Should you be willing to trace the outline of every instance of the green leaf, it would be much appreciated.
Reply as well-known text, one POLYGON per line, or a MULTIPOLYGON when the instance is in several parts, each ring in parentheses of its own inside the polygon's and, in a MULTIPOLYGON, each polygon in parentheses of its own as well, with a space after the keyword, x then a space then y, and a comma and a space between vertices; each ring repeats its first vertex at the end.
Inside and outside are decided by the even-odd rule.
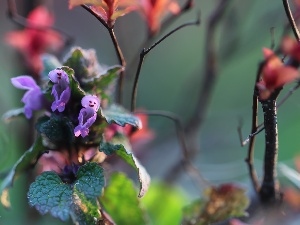
POLYGON ((74 48, 71 50, 69 58, 68 57, 65 63, 64 61, 64 66, 70 67, 71 68, 75 71, 76 77, 87 77, 88 75, 88 71, 87 67, 88 62, 87 61, 84 57, 83 52, 84 50, 78 47, 76 48, 74 48))
POLYGON ((68 75, 70 84, 72 98, 80 99, 80 100, 85 96, 85 92, 84 91, 80 86, 79 82, 77 80, 74 75, 74 70, 72 68, 65 66, 64 66, 60 68, 65 71, 68 75))
POLYGON ((89 199, 83 194, 79 192, 75 189, 73 194, 73 198, 72 213, 71 215, 73 220, 75 224, 86 225, 98 225, 100 220, 101 220, 101 215, 97 201, 94 199, 89 199))
MULTIPOLYGON (((104 149, 101 148, 101 143, 100 146, 100 151, 107 152, 108 154, 113 151, 120 157, 128 164, 138 172, 138 177, 140 185, 139 197, 143 197, 147 191, 150 185, 150 181, 151 181, 150 177, 146 170, 140 163, 138 160, 131 151, 129 146, 130 146, 129 142, 128 141, 125 137, 121 136, 118 138, 115 137, 112 141, 112 143, 106 144, 104 144, 104 149)), ((103 148, 103 144, 102 142, 102 146, 103 148)))
POLYGON ((97 163, 90 163, 88 162, 79 168, 74 183, 64 183, 61 179, 55 172, 49 171, 42 173, 30 186, 28 194, 29 204, 37 209, 41 214, 50 213, 51 215, 64 221, 68 220, 70 216, 75 224, 82 225, 98 225, 101 218, 100 207, 97 199, 101 193, 105 183, 104 179, 103 170, 97 163))
POLYGON ((107 109, 103 110, 102 109, 102 114, 105 119, 109 124, 114 123, 124 127, 127 124, 131 125, 138 128, 141 128, 142 126, 141 122, 138 117, 137 117, 132 114, 131 114, 122 107, 114 104, 112 105, 110 105, 107 109))
POLYGON ((122 148, 123 148, 123 146, 118 144, 116 145, 113 144, 108 142, 101 141, 100 144, 100 151, 105 153, 106 155, 110 155, 114 153, 118 150, 122 148))
POLYGON ((32 147, 24 153, 14 165, 8 174, 1 183, 0 190, 1 195, 4 193, 2 192, 11 186, 12 186, 14 181, 15 177, 26 170, 32 165, 35 163, 38 157, 42 152, 46 150, 42 143, 42 138, 39 136, 36 140, 32 147))
POLYGON ((63 145, 67 146, 71 144, 74 140, 74 134, 73 132, 74 128, 72 123, 67 117, 55 115, 56 114, 51 114, 51 118, 47 117, 41 117, 37 123, 36 127, 38 131, 46 136, 49 140, 49 141, 55 145, 63 145))
POLYGON ((104 176, 102 168, 97 165, 99 164, 92 162, 94 163, 88 163, 80 167, 77 173, 77 180, 74 186, 74 187, 78 192, 82 193, 89 199, 97 198, 100 195, 103 188, 105 184, 104 176))
POLYGON ((16 108, 18 109, 13 109, 8 111, 2 115, 2 120, 7 123, 14 119, 15 118, 23 116, 24 118, 24 108, 16 108))
POLYGON ((38 176, 36 180, 30 186, 28 194, 29 204, 37 209, 43 215, 49 212, 53 217, 58 218, 64 221, 68 220, 70 212, 72 201, 72 190, 70 185, 63 183, 61 179, 56 173, 51 171, 47 171, 38 176))
POLYGON ((245 193, 245 190, 232 184, 223 184, 217 187, 211 187, 205 191, 206 198, 204 199, 197 200, 187 207, 184 213, 183 225, 189 225, 193 220, 195 225, 204 225, 219 222, 227 219, 233 217, 238 217, 248 215, 245 211, 249 204, 249 200, 245 193))
POLYGON ((187 201, 186 197, 183 192, 179 189, 167 184, 160 182, 152 182, 150 187, 147 193, 141 200, 149 216, 151 224, 158 225, 177 224, 181 224, 182 214, 182 209, 184 205, 187 201))
POLYGON ((111 216, 116 223, 116 224, 127 225, 142 225, 146 224, 145 216, 136 192, 132 181, 127 178, 124 174, 120 173, 116 173, 111 176, 109 184, 104 191, 104 195, 100 199, 101 204, 103 205, 105 209, 111 216))

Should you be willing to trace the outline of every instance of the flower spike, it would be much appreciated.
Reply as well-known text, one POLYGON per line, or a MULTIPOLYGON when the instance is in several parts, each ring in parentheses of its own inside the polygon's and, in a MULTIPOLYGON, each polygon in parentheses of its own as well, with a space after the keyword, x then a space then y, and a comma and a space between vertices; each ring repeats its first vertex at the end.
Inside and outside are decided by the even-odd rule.
POLYGON ((63 112, 65 108, 65 106, 68 102, 70 98, 71 92, 71 90, 69 84, 69 79, 67 73, 63 70, 58 68, 49 72, 49 79, 54 83, 51 94, 53 95, 55 99, 53 103, 52 104, 51 109, 53 112, 57 109, 59 112, 63 112))
POLYGON ((89 128, 96 120, 97 116, 97 112, 100 106, 100 101, 98 97, 94 95, 88 95, 84 97, 83 97, 81 101, 81 103, 84 108, 81 109, 78 117, 79 123, 79 125, 75 127, 74 132, 74 133, 77 138, 80 134, 83 137, 87 136, 89 132, 89 128))

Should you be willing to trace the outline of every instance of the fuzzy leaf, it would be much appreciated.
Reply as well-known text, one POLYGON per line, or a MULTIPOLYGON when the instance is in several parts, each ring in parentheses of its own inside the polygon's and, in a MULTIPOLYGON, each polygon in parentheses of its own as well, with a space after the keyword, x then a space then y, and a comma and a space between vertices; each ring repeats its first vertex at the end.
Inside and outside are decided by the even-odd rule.
POLYGON ((85 93, 80 86, 79 82, 77 80, 74 75, 74 70, 72 68, 65 66, 64 66, 60 68, 65 71, 68 75, 70 83, 71 93, 72 97, 76 98, 81 100, 85 95, 85 93))
POLYGON ((140 163, 136 157, 134 155, 129 148, 130 145, 127 140, 123 137, 124 138, 114 138, 112 142, 114 142, 109 144, 105 144, 104 149, 101 149, 101 143, 100 146, 100 151, 106 151, 108 154, 114 152, 133 168, 138 172, 138 177, 140 185, 139 197, 143 197, 147 191, 150 185, 150 181, 151 181, 150 177, 146 170, 140 163))
POLYGON ((105 109, 106 110, 102 110, 102 114, 105 119, 109 124, 114 123, 124 127, 127 124, 131 125, 135 127, 140 128, 142 127, 142 124, 139 118, 130 113, 122 107, 114 104, 105 109))
POLYGON ((80 48, 74 48, 71 52, 70 56, 66 61, 63 66, 67 66, 73 69, 77 77, 87 77, 88 75, 87 63, 84 57, 83 50, 80 48))
POLYGON ((87 199, 91 199, 96 198, 100 195, 103 187, 104 187, 105 183, 103 171, 104 170, 95 163, 88 163, 79 168, 79 169, 76 176, 77 176, 77 180, 74 186, 75 189, 79 192, 84 194, 87 199))
POLYGON ((111 216, 116 223, 116 224, 129 225, 142 225, 146 224, 146 222, 143 209, 142 209, 134 187, 132 181, 127 178, 124 174, 120 173, 116 173, 111 176, 109 184, 105 190, 103 195, 100 200, 105 209, 111 216))
POLYGON ((26 170, 33 164, 34 164, 37 159, 38 155, 45 151, 45 147, 42 144, 42 138, 38 137, 32 147, 24 153, 14 165, 8 174, 4 179, 1 184, 0 189, 0 193, 2 196, 3 191, 12 186, 14 181, 15 177, 26 170))
POLYGON ((56 144, 54 145, 61 144, 68 145, 72 143, 74 139, 74 134, 73 132, 74 128, 71 121, 66 117, 58 116, 54 114, 50 117, 52 118, 46 117, 49 119, 45 119, 45 117, 42 117, 38 122, 36 126, 37 130, 48 138, 51 143, 56 144))
POLYGON ((2 115, 2 120, 7 123, 8 123, 15 118, 19 117, 24 116, 24 108, 16 108, 18 109, 13 109, 6 112, 2 115))
POLYGON ((71 216, 73 222, 79 225, 98 225, 101 218, 100 208, 97 199, 101 193, 105 182, 104 180, 103 169, 95 163, 87 163, 80 167, 76 175, 76 180, 73 184, 64 183, 61 179, 55 172, 49 171, 42 173, 30 186, 28 194, 29 204, 34 207, 42 214, 50 212, 52 216, 65 221, 71 216))
POLYGON ((238 217, 248 215, 245 211, 249 204, 249 200, 245 193, 245 190, 232 184, 223 184, 218 187, 211 187, 205 191, 206 198, 204 199, 197 200, 190 206, 188 206, 184 212, 185 213, 182 225, 189 225, 193 220, 195 225, 204 225, 219 222, 227 219, 233 217, 238 217))
POLYGON ((47 171, 38 176, 36 180, 31 184, 29 189, 28 196, 29 204, 34 207, 43 215, 50 212, 52 216, 60 219, 64 221, 68 220, 70 212, 70 208, 72 203, 72 191, 71 186, 66 184, 62 182, 61 178, 55 173, 51 171, 47 171))

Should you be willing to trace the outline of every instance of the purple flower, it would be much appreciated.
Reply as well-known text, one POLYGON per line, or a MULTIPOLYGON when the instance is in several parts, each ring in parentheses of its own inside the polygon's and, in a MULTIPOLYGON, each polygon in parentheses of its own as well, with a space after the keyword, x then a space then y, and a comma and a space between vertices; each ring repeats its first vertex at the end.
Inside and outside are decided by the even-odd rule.
POLYGON ((32 116, 32 111, 41 109, 43 105, 43 97, 42 92, 39 86, 38 86, 33 78, 29 76, 17 76, 19 77, 11 78, 11 80, 12 84, 17 88, 25 90, 27 90, 27 92, 26 92, 21 100, 25 105, 24 106, 24 113, 27 119, 30 119, 32 116))
POLYGON ((74 133, 77 138, 80 134, 83 137, 87 136, 89 132, 89 128, 96 120, 97 116, 97 112, 100 106, 100 101, 98 97, 94 95, 88 95, 84 97, 83 97, 81 101, 81 103, 84 108, 81 109, 78 117, 79 123, 79 125, 75 127, 74 132, 74 133))
POLYGON ((63 70, 58 68, 54 70, 50 71, 48 75, 50 80, 54 83, 51 94, 53 95, 55 99, 53 103, 52 104, 51 108, 53 112, 57 109, 59 112, 63 112, 65 108, 65 106, 69 100, 70 99, 71 91, 69 84, 69 79, 67 73, 63 70))

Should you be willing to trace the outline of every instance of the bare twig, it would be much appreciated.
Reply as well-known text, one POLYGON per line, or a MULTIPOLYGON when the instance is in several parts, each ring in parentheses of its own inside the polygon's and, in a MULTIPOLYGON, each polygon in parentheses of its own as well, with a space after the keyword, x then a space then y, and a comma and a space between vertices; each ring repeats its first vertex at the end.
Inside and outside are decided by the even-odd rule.
POLYGON ((199 18, 195 21, 185 23, 179 26, 171 31, 165 35, 159 40, 152 45, 152 46, 147 49, 144 48, 140 54, 140 58, 138 67, 137 68, 136 74, 135 76, 133 89, 131 99, 131 109, 132 113, 134 111, 136 107, 136 103, 137 91, 139 77, 141 69, 145 56, 158 45, 168 37, 177 31, 187 26, 195 25, 199 25, 200 23, 200 18, 198 17, 199 18))
POLYGON ((95 10, 92 10, 92 8, 85 4, 81 5, 84 9, 94 16, 105 28, 109 30, 109 26, 108 25, 98 14, 93 11, 95 10))
MULTIPOLYGON (((190 175, 196 179, 199 186, 199 187, 203 188, 205 186, 210 186, 210 185, 206 179, 202 176, 200 172, 192 163, 189 157, 189 153, 183 128, 183 125, 179 117, 175 114, 171 112, 159 110, 152 110, 150 111, 137 111, 134 113, 140 113, 145 114, 149 116, 160 116, 169 119, 174 122, 175 125, 178 138, 181 148, 183 155, 182 165, 187 171, 190 175)), ((166 179, 167 182, 170 182, 174 179, 168 179, 168 176, 166 179)))
POLYGON ((293 31, 294 35, 298 42, 300 41, 300 34, 298 29, 291 11, 290 8, 288 1, 289 0, 283 0, 283 3, 285 11, 289 21, 291 27, 293 31))

